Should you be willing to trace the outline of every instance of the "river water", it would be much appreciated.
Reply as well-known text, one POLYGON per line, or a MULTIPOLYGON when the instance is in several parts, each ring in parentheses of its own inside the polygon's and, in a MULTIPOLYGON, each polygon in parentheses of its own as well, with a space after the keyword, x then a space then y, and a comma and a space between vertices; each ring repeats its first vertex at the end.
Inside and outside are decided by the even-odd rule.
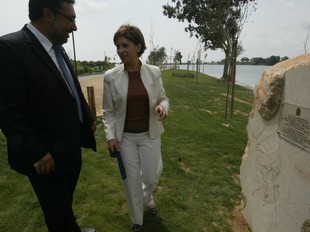
MULTIPOLYGON (((262 75, 264 70, 270 66, 248 65, 237 65, 236 70, 236 84, 252 89, 255 89, 255 87, 262 75)), ((200 72, 214 77, 218 78, 222 77, 224 65, 211 65, 205 64, 200 66, 200 72)), ((187 69, 187 65, 180 65, 180 69, 187 69)), ((191 70, 196 70, 196 66, 191 64, 190 69, 191 70)))
MULTIPOLYGON (((247 65, 237 65, 236 70, 236 84, 249 88, 254 90, 256 85, 261 77, 264 70, 270 66, 247 65)), ((200 72, 214 77, 218 78, 222 77, 224 65, 210 65, 204 64, 206 65, 201 65, 200 70, 200 72)), ((83 80, 98 77, 104 74, 94 74, 96 75, 80 76, 79 75, 79 80, 83 80)), ((187 69, 187 65, 180 65, 179 68, 182 69, 186 70, 187 69)), ((196 65, 190 65, 190 70, 196 70, 196 65)))

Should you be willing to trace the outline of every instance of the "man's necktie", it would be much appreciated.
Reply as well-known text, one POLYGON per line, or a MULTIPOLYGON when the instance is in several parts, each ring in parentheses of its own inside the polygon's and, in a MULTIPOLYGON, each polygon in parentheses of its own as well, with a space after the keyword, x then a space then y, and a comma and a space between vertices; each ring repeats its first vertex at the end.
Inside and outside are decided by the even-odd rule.
POLYGON ((71 93, 75 99, 77 104, 78 110, 79 118, 82 123, 83 120, 83 115, 80 100, 76 87, 69 69, 64 60, 61 54, 61 52, 59 48, 55 45, 53 45, 53 50, 54 48, 56 58, 61 72, 64 79, 71 93))

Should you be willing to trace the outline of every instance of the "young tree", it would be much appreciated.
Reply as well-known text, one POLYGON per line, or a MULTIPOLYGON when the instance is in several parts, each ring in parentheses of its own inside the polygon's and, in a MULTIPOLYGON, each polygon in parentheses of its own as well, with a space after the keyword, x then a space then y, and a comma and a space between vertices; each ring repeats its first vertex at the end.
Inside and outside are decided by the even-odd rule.
POLYGON ((307 46, 310 32, 310 26, 309 24, 308 31, 304 44, 304 53, 306 54, 308 50, 307 51, 307 46))
POLYGON ((249 63, 250 59, 247 57, 242 57, 241 60, 242 63, 249 63))
POLYGON ((231 57, 233 49, 233 46, 238 46, 238 43, 235 43, 238 38, 249 12, 249 7, 251 3, 256 4, 255 0, 176 0, 172 0, 173 5, 168 4, 163 6, 163 14, 170 18, 175 18, 182 22, 187 21, 188 25, 185 29, 185 31, 190 33, 190 36, 194 36, 202 41, 205 50, 209 49, 213 50, 222 49, 225 54, 225 62, 222 79, 228 80, 228 74, 229 66, 231 63, 231 57))
POLYGON ((156 48, 151 51, 149 56, 148 57, 148 63, 150 64, 159 66, 163 64, 167 57, 167 55, 164 47, 159 47, 161 48, 156 48))
POLYGON ((181 64, 182 59, 182 55, 180 51, 175 51, 175 54, 173 60, 175 64, 178 64, 176 63, 181 64))

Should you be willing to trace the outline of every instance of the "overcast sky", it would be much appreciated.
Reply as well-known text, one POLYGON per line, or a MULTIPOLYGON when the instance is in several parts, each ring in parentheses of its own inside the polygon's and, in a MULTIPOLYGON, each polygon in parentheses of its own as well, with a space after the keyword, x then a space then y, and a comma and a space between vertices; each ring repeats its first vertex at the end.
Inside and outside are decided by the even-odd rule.
MULTIPOLYGON (((170 19, 162 14, 163 10, 162 6, 169 2, 169 0, 76 0, 75 9, 77 16, 77 24, 78 30, 75 34, 76 54, 78 60, 103 60, 105 55, 119 61, 112 39, 114 32, 118 29, 120 25, 129 23, 138 26, 143 32, 148 48, 143 56, 144 61, 152 48, 151 41, 152 39, 155 47, 165 47, 168 56, 172 55, 174 50, 180 51, 183 57, 181 61, 185 61, 190 57, 199 49, 199 42, 194 38, 190 38, 189 33, 186 33, 184 29, 187 24, 178 22, 176 19, 170 19)), ((252 13, 244 27, 240 37, 245 52, 237 58, 246 57, 261 57, 265 58, 274 55, 293 57, 304 53, 304 45, 309 30, 310 22, 309 12, 310 6, 310 0, 258 0, 257 11, 252 13)), ((10 0, 5 2, 0 9, 0 35, 15 31, 21 29, 23 25, 29 22, 28 15, 28 0, 10 0)), ((215 51, 207 51, 207 57, 206 61, 217 61, 223 59, 225 54, 220 50, 215 51)), ((72 42, 70 38, 65 47, 70 57, 73 58, 72 42)), ((310 51, 310 42, 308 42, 308 51, 310 51)))

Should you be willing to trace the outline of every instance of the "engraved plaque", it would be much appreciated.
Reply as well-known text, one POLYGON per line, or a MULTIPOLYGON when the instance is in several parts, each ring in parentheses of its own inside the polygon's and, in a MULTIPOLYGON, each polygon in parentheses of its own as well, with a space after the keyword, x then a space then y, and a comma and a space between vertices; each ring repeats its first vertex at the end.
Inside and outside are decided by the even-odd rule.
POLYGON ((305 108, 285 103, 284 102, 283 107, 282 116, 280 120, 279 128, 278 132, 280 136, 290 141, 296 145, 310 152, 310 109, 305 108))

